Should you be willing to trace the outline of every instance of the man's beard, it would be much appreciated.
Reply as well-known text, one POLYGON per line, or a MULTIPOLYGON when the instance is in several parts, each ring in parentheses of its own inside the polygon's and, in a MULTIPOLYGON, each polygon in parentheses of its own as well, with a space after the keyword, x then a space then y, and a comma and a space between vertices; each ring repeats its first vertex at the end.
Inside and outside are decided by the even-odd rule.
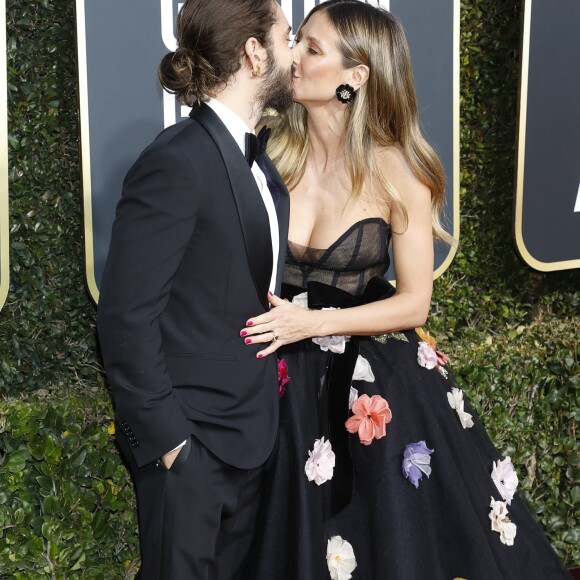
POLYGON ((292 74, 292 67, 287 70, 283 70, 278 64, 275 59, 271 49, 267 49, 268 62, 275 65, 268 68, 264 76, 264 83, 257 97, 257 104, 261 111, 265 109, 270 108, 280 113, 285 112, 293 103, 292 74))

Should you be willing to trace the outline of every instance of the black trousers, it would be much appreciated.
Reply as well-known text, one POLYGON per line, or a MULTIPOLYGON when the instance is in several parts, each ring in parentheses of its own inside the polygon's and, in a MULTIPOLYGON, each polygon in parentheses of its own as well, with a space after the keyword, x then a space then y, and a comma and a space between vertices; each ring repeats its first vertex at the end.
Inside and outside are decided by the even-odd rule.
POLYGON ((191 435, 168 471, 160 460, 138 469, 123 441, 119 441, 123 454, 128 457, 136 489, 138 509, 142 565, 138 578, 142 580, 249 580, 246 562, 253 538, 260 497, 263 468, 241 470, 224 463, 191 435))

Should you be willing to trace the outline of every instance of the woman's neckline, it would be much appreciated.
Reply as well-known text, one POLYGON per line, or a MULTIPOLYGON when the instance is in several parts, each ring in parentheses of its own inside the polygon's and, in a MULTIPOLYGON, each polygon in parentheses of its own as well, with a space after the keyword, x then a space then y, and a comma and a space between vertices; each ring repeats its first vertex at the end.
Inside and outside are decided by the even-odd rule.
POLYGON ((299 244, 288 239, 288 246, 292 245, 296 247, 307 248, 311 250, 325 252, 327 253, 333 249, 345 239, 355 228, 365 223, 378 223, 382 222, 387 228, 390 228, 390 224, 385 221, 382 217, 368 217, 360 220, 354 223, 344 232, 327 248, 313 248, 299 244))

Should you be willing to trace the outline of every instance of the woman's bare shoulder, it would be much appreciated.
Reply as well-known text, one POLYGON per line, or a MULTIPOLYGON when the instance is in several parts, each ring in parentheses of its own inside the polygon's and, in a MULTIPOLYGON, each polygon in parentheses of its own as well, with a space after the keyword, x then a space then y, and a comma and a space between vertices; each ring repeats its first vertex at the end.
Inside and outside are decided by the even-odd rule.
POLYGON ((380 148, 377 152, 377 160, 379 168, 383 175, 392 185, 398 192, 405 201, 409 196, 414 197, 418 195, 430 194, 430 190, 415 174, 409 161, 406 156, 402 147, 398 144, 394 144, 389 146, 380 148))

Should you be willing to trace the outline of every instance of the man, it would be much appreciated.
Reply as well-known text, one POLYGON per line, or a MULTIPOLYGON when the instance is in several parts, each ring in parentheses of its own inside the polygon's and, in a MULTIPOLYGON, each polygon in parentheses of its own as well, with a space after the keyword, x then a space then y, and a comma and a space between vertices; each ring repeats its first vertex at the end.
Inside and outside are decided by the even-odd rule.
POLYGON ((126 176, 113 230, 110 250, 102 282, 98 318, 98 328, 102 352, 115 403, 119 445, 130 466, 137 489, 143 580, 220 579, 243 578, 243 562, 250 548, 258 505, 262 467, 272 452, 278 427, 276 358, 258 358, 259 345, 248 348, 238 334, 249 317, 268 308, 268 294, 280 288, 287 234, 289 205, 287 190, 265 154, 255 163, 245 157, 246 141, 256 149, 256 136, 250 136, 266 105, 283 109, 291 103, 292 56, 288 45, 289 25, 275 0, 187 0, 178 17, 178 49, 164 58, 160 68, 160 82, 184 102, 194 107, 189 119, 163 131, 143 153, 126 176))

